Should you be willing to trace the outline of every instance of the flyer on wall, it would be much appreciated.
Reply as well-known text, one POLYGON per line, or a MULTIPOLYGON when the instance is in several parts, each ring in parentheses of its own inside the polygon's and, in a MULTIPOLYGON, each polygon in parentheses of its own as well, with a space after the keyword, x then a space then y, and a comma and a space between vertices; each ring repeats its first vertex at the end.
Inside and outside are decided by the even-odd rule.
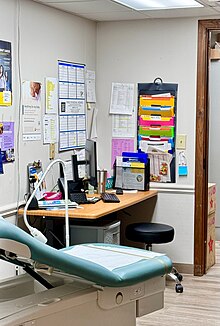
POLYGON ((11 59, 11 43, 9 42, 0 40, 0 106, 8 106, 12 105, 12 78, 11 59))
POLYGON ((32 141, 41 140, 41 83, 36 81, 24 81, 22 84, 22 132, 24 141, 32 141))
POLYGON ((13 162, 15 161, 14 144, 14 122, 0 122, 0 139, 1 157, 2 163, 8 163, 13 162))

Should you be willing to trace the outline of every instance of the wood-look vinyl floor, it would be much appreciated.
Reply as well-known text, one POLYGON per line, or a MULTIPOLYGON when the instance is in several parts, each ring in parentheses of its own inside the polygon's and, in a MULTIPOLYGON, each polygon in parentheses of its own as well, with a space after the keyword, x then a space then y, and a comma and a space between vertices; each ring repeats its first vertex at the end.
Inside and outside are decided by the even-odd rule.
POLYGON ((216 242, 216 264, 208 270, 207 274, 201 277, 197 277, 190 275, 183 275, 183 281, 182 283, 184 290, 182 294, 175 292, 175 281, 168 281, 165 292, 165 301, 164 308, 160 310, 137 319, 137 326, 181 326, 185 325, 190 326, 220 326, 220 242, 216 242))

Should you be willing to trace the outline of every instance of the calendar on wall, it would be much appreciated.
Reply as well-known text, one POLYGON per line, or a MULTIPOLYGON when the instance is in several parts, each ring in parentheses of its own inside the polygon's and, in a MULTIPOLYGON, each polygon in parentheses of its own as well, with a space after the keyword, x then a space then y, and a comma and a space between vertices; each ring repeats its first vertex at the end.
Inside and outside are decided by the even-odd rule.
POLYGON ((59 115, 59 151, 62 151, 72 149, 81 148, 85 147, 86 135, 86 98, 85 75, 85 70, 86 66, 83 64, 74 63, 63 61, 58 61, 58 81, 59 115))

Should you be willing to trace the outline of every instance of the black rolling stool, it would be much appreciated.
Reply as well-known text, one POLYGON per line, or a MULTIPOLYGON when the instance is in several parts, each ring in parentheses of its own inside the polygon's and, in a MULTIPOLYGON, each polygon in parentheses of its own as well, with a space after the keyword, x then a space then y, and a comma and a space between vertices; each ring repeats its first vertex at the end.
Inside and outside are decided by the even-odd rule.
MULTIPOLYGON (((174 228, 169 225, 157 223, 134 223, 127 226, 125 233, 127 239, 131 241, 145 243, 145 250, 152 250, 152 244, 160 244, 167 243, 172 241, 174 237, 174 228)), ((176 292, 181 293, 183 292, 183 286, 180 284, 183 278, 173 266, 172 271, 168 274, 171 278, 175 280, 176 284, 176 292)))

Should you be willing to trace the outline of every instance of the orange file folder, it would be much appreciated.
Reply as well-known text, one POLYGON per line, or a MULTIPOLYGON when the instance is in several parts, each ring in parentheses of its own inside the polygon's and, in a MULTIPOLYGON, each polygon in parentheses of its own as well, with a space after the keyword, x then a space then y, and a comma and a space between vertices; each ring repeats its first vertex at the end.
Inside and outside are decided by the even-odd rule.
POLYGON ((162 107, 164 108, 158 107, 139 107, 139 115, 157 115, 163 117, 173 117, 174 115, 174 108, 172 107, 162 107))

